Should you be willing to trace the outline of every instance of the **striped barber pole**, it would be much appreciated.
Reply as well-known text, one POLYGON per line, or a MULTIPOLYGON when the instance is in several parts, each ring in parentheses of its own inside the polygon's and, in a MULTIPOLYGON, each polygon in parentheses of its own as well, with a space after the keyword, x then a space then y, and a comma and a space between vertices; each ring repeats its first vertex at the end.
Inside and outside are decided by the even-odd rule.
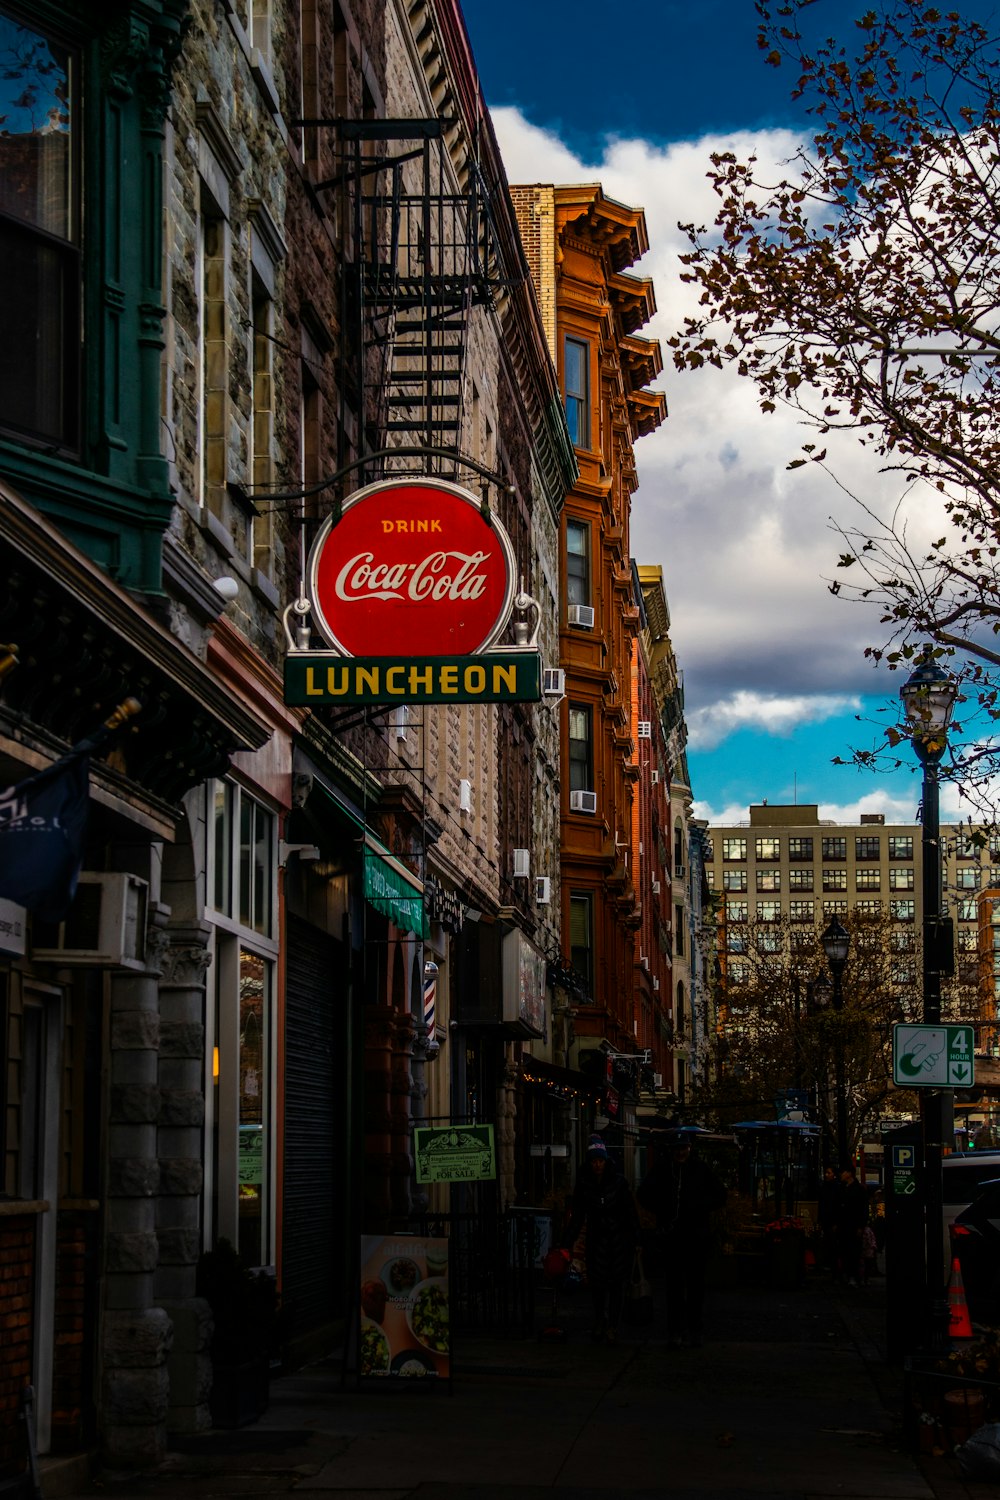
POLYGON ((428 1034, 428 1041, 436 1046, 436 992, 438 969, 437 964, 429 960, 424 964, 423 995, 423 1015, 428 1034))

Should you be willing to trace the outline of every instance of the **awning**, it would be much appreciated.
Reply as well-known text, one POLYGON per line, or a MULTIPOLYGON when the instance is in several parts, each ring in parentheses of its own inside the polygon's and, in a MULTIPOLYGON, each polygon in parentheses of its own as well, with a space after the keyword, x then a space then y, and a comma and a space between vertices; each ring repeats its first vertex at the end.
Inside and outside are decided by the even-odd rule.
POLYGON ((423 885, 371 834, 366 832, 364 854, 364 895, 369 904, 388 918, 399 928, 425 939, 429 931, 424 908, 423 885))
POLYGON ((521 1077, 524 1082, 544 1090, 556 1097, 568 1099, 573 1097, 597 1101, 603 1098, 607 1085, 586 1074, 526 1055, 521 1061, 521 1077))

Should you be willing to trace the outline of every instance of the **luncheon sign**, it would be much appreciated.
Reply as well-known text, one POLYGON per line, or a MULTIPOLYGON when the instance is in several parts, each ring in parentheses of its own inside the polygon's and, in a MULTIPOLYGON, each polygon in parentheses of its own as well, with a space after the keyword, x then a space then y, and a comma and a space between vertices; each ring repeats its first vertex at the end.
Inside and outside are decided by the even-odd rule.
POLYGON ((539 653, 526 646, 495 646, 510 619, 515 599, 515 560, 510 540, 500 522, 469 492, 442 479, 400 478, 369 485, 345 500, 339 518, 331 516, 322 526, 311 551, 308 568, 308 601, 315 629, 329 645, 330 651, 290 650, 285 663, 285 699, 294 705, 536 701, 541 695, 539 653))

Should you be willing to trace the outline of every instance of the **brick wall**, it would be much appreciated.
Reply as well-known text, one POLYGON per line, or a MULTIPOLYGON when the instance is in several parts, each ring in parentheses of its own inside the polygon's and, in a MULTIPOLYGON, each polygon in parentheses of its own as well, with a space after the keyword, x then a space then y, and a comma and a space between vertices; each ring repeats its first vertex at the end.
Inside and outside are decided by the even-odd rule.
POLYGON ((86 1274, 87 1230, 86 1216, 80 1213, 60 1213, 57 1232, 57 1250, 51 1431, 53 1452, 76 1452, 86 1437, 85 1427, 90 1404, 85 1395, 84 1379, 87 1343, 86 1310, 87 1279, 86 1274))
POLYGON ((35 1241, 35 1216, 28 1214, 0 1215, 0 1347, 4 1351, 0 1367, 0 1478, 19 1472, 24 1468, 24 1449, 23 1430, 17 1419, 22 1389, 32 1382, 32 1361, 35 1241))

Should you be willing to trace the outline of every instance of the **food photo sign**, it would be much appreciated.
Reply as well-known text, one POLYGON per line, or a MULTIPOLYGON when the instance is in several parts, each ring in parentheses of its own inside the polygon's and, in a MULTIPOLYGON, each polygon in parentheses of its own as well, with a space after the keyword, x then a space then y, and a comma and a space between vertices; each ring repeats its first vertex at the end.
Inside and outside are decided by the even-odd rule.
POLYGON ((359 1376, 394 1379, 450 1377, 450 1322, 447 1239, 406 1236, 366 1236, 361 1237, 359 1376))
POLYGON ((541 696, 541 657, 533 643, 503 647, 497 645, 516 605, 535 604, 515 594, 515 555, 509 536, 499 520, 474 494, 451 482, 423 477, 403 477, 375 483, 351 494, 322 525, 309 554, 304 598, 286 610, 285 702, 292 705, 538 701, 541 696), (289 610, 301 621, 307 616, 330 649, 322 652, 303 647, 287 625, 289 610))

